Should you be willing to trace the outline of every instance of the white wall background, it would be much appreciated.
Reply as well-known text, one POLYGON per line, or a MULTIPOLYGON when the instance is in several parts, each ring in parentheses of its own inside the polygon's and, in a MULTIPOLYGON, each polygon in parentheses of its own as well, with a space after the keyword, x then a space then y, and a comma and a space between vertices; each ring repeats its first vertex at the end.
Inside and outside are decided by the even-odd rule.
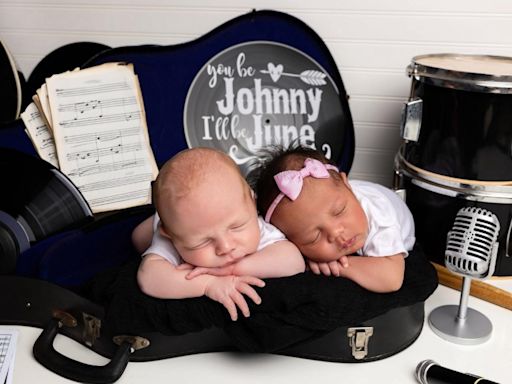
POLYGON ((226 21, 254 9, 273 9, 289 13, 308 23, 325 41, 337 63, 349 95, 356 133, 356 153, 350 177, 371 180, 387 185, 391 184, 393 158, 399 144, 399 123, 402 103, 407 99, 411 79, 405 75, 405 68, 415 55, 446 52, 489 54, 512 56, 512 0, 436 0, 422 1, 398 0, 154 0, 0 0, 0 38, 8 47, 26 78, 41 59, 53 50, 65 44, 81 41, 91 41, 116 46, 140 44, 174 44, 188 41, 200 36, 226 21))

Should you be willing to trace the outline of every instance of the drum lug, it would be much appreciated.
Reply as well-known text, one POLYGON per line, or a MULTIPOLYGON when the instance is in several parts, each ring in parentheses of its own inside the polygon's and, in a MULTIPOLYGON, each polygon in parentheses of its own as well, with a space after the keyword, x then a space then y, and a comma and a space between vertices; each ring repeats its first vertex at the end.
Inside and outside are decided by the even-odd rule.
POLYGON ((394 189, 394 191, 397 195, 402 201, 406 202, 406 189, 402 188, 403 189, 394 189))
POLYGON ((349 339, 349 344, 352 348, 352 353, 353 357, 357 360, 361 360, 368 355, 368 345, 369 339, 373 334, 373 327, 352 327, 347 329, 347 336, 349 339))
MULTIPOLYGON (((404 176, 401 170, 399 162, 399 158, 398 153, 396 157, 395 155, 394 164, 394 171, 393 176, 392 187, 395 191, 404 189, 404 176)), ((403 197, 403 198, 405 202, 405 193, 403 197)))
POLYGON ((422 111, 423 103, 422 99, 416 98, 406 102, 405 102, 402 110, 401 121, 401 136, 404 140, 417 142, 420 133, 422 118, 422 111))
POLYGON ((511 255, 509 254, 510 240, 512 229, 512 219, 509 224, 509 227, 507 233, 505 249, 505 257, 510 257, 511 255))

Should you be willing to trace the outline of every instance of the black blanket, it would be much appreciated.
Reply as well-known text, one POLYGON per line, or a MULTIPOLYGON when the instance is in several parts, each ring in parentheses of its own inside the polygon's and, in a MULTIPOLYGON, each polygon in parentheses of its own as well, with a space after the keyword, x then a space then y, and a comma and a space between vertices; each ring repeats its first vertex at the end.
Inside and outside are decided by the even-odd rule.
POLYGON ((166 335, 193 332, 212 327, 222 327, 231 338, 235 346, 243 351, 262 352, 275 352, 299 342, 324 334, 341 326, 354 326, 385 313, 393 308, 411 305, 425 300, 437 288, 437 276, 434 268, 425 258, 422 252, 415 248, 406 259, 405 277, 402 288, 398 292, 382 294, 368 291, 351 281, 340 277, 317 276, 309 272, 285 278, 267 279, 265 288, 257 288, 262 300, 261 305, 250 304, 251 315, 248 319, 240 315, 238 322, 231 321, 225 308, 220 304, 205 297, 191 299, 169 300, 155 299, 144 294, 139 290, 136 280, 138 261, 129 264, 120 269, 96 277, 89 286, 88 295, 91 299, 104 305, 106 310, 105 324, 113 334, 136 334, 156 331, 166 335))

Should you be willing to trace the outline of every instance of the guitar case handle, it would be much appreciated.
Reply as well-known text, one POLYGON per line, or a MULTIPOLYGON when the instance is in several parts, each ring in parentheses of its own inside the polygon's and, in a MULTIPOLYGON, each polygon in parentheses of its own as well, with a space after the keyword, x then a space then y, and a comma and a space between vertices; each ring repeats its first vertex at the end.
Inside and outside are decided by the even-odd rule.
POLYGON ((103 366, 90 365, 74 360, 63 355, 54 349, 53 342, 62 323, 59 319, 52 318, 35 342, 33 349, 33 354, 36 360, 45 367, 57 374, 69 379, 80 382, 99 384, 108 383, 112 383, 119 379, 123 373, 128 363, 132 347, 129 342, 123 342, 119 346, 110 362, 103 366))

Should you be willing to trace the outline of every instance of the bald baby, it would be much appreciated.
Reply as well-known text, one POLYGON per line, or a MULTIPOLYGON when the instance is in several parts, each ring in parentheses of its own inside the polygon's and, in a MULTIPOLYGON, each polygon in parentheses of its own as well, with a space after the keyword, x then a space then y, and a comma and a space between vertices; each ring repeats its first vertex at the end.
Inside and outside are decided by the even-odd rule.
POLYGON ((234 161, 224 153, 210 148, 195 148, 182 151, 169 160, 161 169, 154 186, 154 202, 157 213, 134 229, 132 237, 135 245, 143 254, 137 277, 141 290, 151 296, 162 298, 182 298, 206 296, 224 305, 233 321, 237 319, 239 309, 245 317, 250 315, 246 297, 258 304, 262 300, 253 286, 264 287, 263 278, 290 276, 305 271, 305 262, 297 247, 285 239, 281 232, 258 216, 253 193, 234 161))
POLYGON ((168 227, 177 210, 183 202, 188 205, 193 204, 204 205, 205 199, 210 201, 216 197, 223 198, 226 193, 233 192, 239 193, 244 196, 244 202, 254 202, 253 195, 249 186, 235 162, 225 153, 211 148, 192 148, 180 152, 164 164, 154 184, 154 203, 163 224, 168 227))

